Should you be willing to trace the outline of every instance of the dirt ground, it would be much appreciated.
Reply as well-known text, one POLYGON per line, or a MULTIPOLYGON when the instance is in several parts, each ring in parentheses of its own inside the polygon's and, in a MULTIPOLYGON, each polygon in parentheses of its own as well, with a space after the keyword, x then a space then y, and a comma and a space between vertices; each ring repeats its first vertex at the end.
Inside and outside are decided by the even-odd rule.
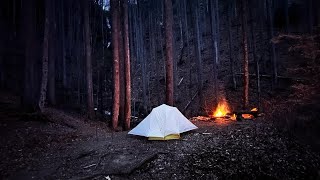
POLYGON ((263 117, 254 120, 238 121, 227 120, 203 121, 193 121, 199 128, 193 131, 182 134, 181 140, 161 141, 148 141, 146 138, 131 136, 124 132, 111 132, 105 122, 90 121, 74 113, 66 113, 60 110, 49 108, 45 111, 45 116, 34 114, 24 114, 18 110, 15 97, 2 95, 0 106, 0 131, 1 135, 0 146, 0 179, 7 179, 191 179, 320 179, 320 158, 318 153, 312 150, 309 146, 303 145, 294 138, 283 132, 278 131, 270 122, 263 117))

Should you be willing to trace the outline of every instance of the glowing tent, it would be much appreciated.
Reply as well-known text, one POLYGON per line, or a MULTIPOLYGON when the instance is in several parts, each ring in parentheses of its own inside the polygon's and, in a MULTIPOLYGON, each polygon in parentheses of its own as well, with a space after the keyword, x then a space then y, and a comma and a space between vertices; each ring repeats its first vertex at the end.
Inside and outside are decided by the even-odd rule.
POLYGON ((163 104, 153 109, 149 115, 133 129, 127 134, 129 134, 142 136, 149 137, 149 140, 160 140, 179 139, 181 133, 192 130, 198 128, 193 124, 175 107, 170 106, 163 104))

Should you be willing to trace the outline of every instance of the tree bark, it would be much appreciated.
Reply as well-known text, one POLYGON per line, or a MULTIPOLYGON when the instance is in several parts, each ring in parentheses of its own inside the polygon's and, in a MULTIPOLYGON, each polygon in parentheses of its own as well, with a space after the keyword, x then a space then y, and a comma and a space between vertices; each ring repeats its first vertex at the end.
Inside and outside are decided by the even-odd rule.
POLYGON ((201 48, 201 35, 199 17, 199 6, 198 2, 195 1, 194 10, 194 22, 195 36, 196 40, 195 38, 196 43, 195 44, 195 48, 197 61, 198 87, 198 92, 200 105, 202 104, 203 98, 202 94, 203 80, 203 76, 202 69, 203 69, 202 65, 201 48))
POLYGON ((233 88, 236 89, 237 87, 235 75, 234 64, 234 55, 233 51, 232 36, 232 25, 231 21, 232 15, 232 6, 233 5, 229 4, 228 11, 228 32, 229 40, 228 38, 229 42, 229 50, 230 66, 232 76, 233 88))
POLYGON ((49 31, 50 11, 51 7, 50 0, 46 0, 45 3, 45 20, 44 33, 43 48, 42 67, 42 76, 41 83, 40 96, 38 104, 41 113, 42 112, 43 112, 45 105, 47 89, 48 75, 48 54, 49 50, 48 46, 49 40, 49 31))
POLYGON ((180 44, 180 48, 178 49, 183 48, 184 44, 183 31, 183 26, 182 22, 183 18, 183 1, 179 1, 178 4, 179 20, 179 30, 181 43, 180 44))
MULTIPOLYGON (((158 8, 157 15, 158 16, 157 21, 157 25, 156 29, 157 33, 158 46, 160 50, 160 58, 158 58, 158 67, 164 67, 162 71, 162 68, 158 68, 159 73, 158 73, 161 78, 164 73, 165 75, 165 57, 163 47, 163 37, 162 24, 161 26, 160 22, 163 22, 163 1, 157 1, 157 6, 162 8, 158 8)), ((163 103, 163 101, 164 97, 158 96, 158 101, 159 103, 163 103)))
POLYGON ((166 103, 169 105, 173 106, 174 102, 173 91, 174 91, 173 87, 174 85, 173 72, 173 20, 172 1, 170 0, 166 0, 164 1, 165 21, 165 31, 166 49, 165 47, 166 53, 166 103))
POLYGON ((120 0, 119 3, 118 9, 119 17, 118 23, 119 31, 119 67, 120 85, 120 96, 119 115, 119 121, 122 127, 124 127, 125 123, 125 81, 125 77, 124 56, 124 39, 123 34, 124 36, 123 29, 124 31, 123 24, 123 14, 122 9, 123 11, 123 6, 124 0, 120 0))
POLYGON ((216 26, 216 30, 215 34, 216 38, 215 49, 216 59, 216 63, 219 64, 219 55, 220 57, 219 53, 220 55, 219 50, 219 45, 220 41, 219 38, 220 40, 219 34, 220 26, 219 21, 220 23, 219 9, 219 5, 218 1, 220 0, 215 0, 215 10, 216 26))
MULTIPOLYGON (((274 86, 278 84, 278 79, 277 64, 277 60, 275 44, 273 43, 271 43, 271 52, 272 56, 273 74, 274 79, 273 77, 272 87, 274 88, 274 86)), ((267 5, 269 17, 269 26, 270 32, 269 30, 270 35, 270 39, 272 39, 274 36, 274 29, 273 20, 274 16, 273 15, 272 4, 272 0, 267 0, 267 5)))
MULTIPOLYGON (((3 57, 3 52, 2 54, 4 44, 6 44, 2 41, 0 41, 0 89, 4 88, 4 86, 5 82, 4 84, 5 77, 4 79, 5 72, 4 72, 5 70, 3 60, 4 62, 3 57)), ((3 28, 0 28, 0 35, 1 39, 4 33, 5 34, 3 31, 3 28)))
POLYGON ((129 2, 125 1, 123 3, 123 27, 124 39, 125 63, 125 83, 126 81, 125 88, 125 128, 126 130, 130 129, 131 109, 131 77, 130 62, 129 35, 128 16, 128 3, 129 2))
MULTIPOLYGON (((187 6, 187 1, 189 0, 182 0, 183 4, 183 11, 184 33, 185 37, 186 53, 186 64, 188 64, 190 66, 188 72, 189 72, 188 79, 189 82, 188 86, 191 87, 191 58, 189 58, 189 52, 190 54, 189 47, 189 34, 188 23, 187 6)), ((192 98, 191 97, 191 88, 187 88, 188 90, 188 97, 192 98)))
POLYGON ((94 116, 94 111, 93 92, 92 72, 92 68, 91 49, 91 40, 90 42, 91 36, 89 18, 89 0, 81 0, 83 1, 84 13, 84 24, 85 38, 84 36, 85 43, 86 71, 86 77, 87 97, 87 110, 88 116, 91 120, 94 116))
POLYGON ((217 20, 216 16, 218 9, 215 8, 215 2, 213 1, 209 1, 210 5, 210 13, 211 31, 212 44, 214 48, 213 55, 214 53, 213 71, 214 69, 214 84, 215 102, 217 105, 218 101, 218 82, 217 78, 218 74, 218 63, 219 59, 218 46, 218 32, 217 34, 218 29, 217 20))
POLYGON ((101 28, 102 46, 102 71, 98 72, 100 73, 100 83, 99 81, 100 86, 98 87, 99 89, 99 95, 97 96, 101 97, 98 99, 99 104, 98 108, 100 113, 103 114, 104 114, 104 99, 105 87, 106 78, 105 80, 106 74, 105 76, 106 72, 104 70, 106 69, 105 64, 106 64, 105 59, 105 32, 104 27, 106 26, 104 22, 105 22, 105 20, 104 11, 102 10, 104 7, 105 2, 102 0, 101 0, 100 9, 101 7, 100 13, 101 11, 101 28))
POLYGON ((118 126, 119 109, 120 103, 120 86, 119 65, 119 41, 118 43, 119 38, 119 34, 118 21, 119 17, 118 10, 119 4, 118 0, 110 0, 111 12, 112 24, 111 29, 112 27, 112 38, 113 58, 113 78, 114 82, 113 97, 113 105, 112 122, 112 126, 114 130, 116 130, 118 126))
MULTIPOLYGON (((80 106, 81 106, 82 100, 82 94, 81 96, 82 90, 82 83, 81 83, 83 78, 82 77, 83 74, 82 73, 81 65, 82 59, 81 47, 83 44, 82 42, 81 44, 81 39, 82 29, 78 28, 76 28, 76 33, 75 40, 76 44, 75 49, 76 58, 75 56, 76 61, 76 65, 77 85, 77 105, 80 106)), ((76 21, 77 27, 80 27, 81 21, 81 19, 77 18, 76 21)), ((81 13, 79 12, 77 12, 77 16, 81 16, 81 13)))
POLYGON ((138 48, 139 56, 139 61, 141 66, 142 72, 142 89, 143 109, 146 112, 149 106, 147 99, 148 99, 147 96, 147 73, 146 58, 145 58, 146 56, 144 40, 144 33, 146 28, 145 28, 143 23, 142 23, 144 18, 143 15, 143 3, 140 1, 138 4, 137 14, 138 16, 138 22, 139 24, 137 30, 138 28, 138 37, 137 35, 138 40, 138 44, 139 44, 137 48, 138 48))
MULTIPOLYGON (((260 107, 261 97, 261 84, 260 78, 261 80, 260 73, 260 63, 264 61, 265 49, 263 48, 265 47, 260 47, 260 51, 259 56, 256 62, 257 83, 258 93, 259 102, 258 107, 260 111, 261 105, 260 107)), ((264 42, 264 24, 265 20, 264 16, 261 16, 257 19, 260 21, 259 24, 259 38, 261 42, 264 42)), ((262 11, 264 8, 264 6, 260 1, 259 6, 260 11, 262 11)), ((288 25, 288 32, 290 31, 290 27, 288 25)), ((265 43, 261 43, 262 45, 263 46, 264 44, 265 43)))
POLYGON ((249 102, 249 68, 248 49, 247 30, 247 14, 246 16, 247 10, 247 0, 243 0, 241 3, 242 14, 241 18, 242 24, 241 28, 242 30, 242 34, 243 52, 243 64, 244 80, 243 103, 243 107, 245 110, 248 106, 249 102))
POLYGON ((61 3, 61 17, 60 15, 61 21, 61 39, 62 47, 61 45, 62 55, 62 76, 63 88, 66 88, 67 86, 66 67, 66 44, 65 39, 66 41, 65 34, 65 19, 66 17, 64 15, 64 5, 65 1, 62 0, 60 3, 61 3))
POLYGON ((51 9, 51 14, 50 18, 52 26, 51 25, 49 36, 49 43, 50 41, 49 48, 49 61, 48 88, 48 100, 51 105, 55 105, 56 103, 55 84, 55 66, 56 48, 56 43, 55 36, 57 35, 56 32, 56 28, 55 13, 54 8, 55 10, 55 2, 53 1, 51 5, 52 11, 51 9))
POLYGON ((256 46, 257 43, 256 42, 254 27, 254 22, 253 9, 251 8, 249 8, 249 12, 251 21, 250 27, 251 35, 252 51, 253 55, 253 60, 255 63, 255 70, 257 75, 256 82, 257 89, 258 103, 258 108, 260 109, 260 78, 259 73, 260 75, 259 62, 259 58, 257 57, 256 46))

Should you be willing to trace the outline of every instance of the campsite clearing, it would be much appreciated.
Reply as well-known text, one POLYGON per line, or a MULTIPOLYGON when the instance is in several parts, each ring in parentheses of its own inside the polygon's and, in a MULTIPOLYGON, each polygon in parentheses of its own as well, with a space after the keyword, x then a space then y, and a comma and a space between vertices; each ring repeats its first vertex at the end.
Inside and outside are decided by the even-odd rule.
POLYGON ((87 121, 76 116, 54 109, 47 109, 46 113, 50 118, 45 121, 22 120, 17 118, 18 114, 12 110, 12 114, 1 114, 2 117, 9 116, 6 122, 2 122, 0 129, 2 133, 6 133, 9 138, 1 140, 1 156, 2 162, 0 167, 1 177, 32 179, 33 178, 72 179, 104 179, 108 176, 112 179, 159 179, 212 178, 228 179, 232 178, 247 179, 271 178, 278 179, 287 178, 300 179, 313 179, 319 175, 319 156, 313 153, 309 147, 300 144, 282 132, 278 131, 262 118, 255 121, 199 121, 193 123, 200 128, 180 135, 181 140, 161 141, 148 141, 147 138, 129 135, 125 132, 112 132, 100 122, 87 121))

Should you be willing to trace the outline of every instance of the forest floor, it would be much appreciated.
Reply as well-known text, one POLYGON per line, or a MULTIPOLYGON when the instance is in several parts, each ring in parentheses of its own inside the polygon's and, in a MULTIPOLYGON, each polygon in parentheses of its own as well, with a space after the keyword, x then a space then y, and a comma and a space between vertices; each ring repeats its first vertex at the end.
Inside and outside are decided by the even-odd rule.
POLYGON ((0 132, 1 136, 0 145, 0 179, 185 179, 189 178, 196 179, 320 179, 320 154, 309 146, 303 144, 294 137, 274 127, 271 122, 264 117, 239 122, 230 120, 200 121, 193 121, 200 129, 182 134, 181 140, 161 141, 149 141, 145 138, 131 136, 124 132, 111 132, 105 122, 90 121, 78 115, 51 108, 47 109, 44 115, 31 114, 25 114, 19 111, 17 103, 18 98, 1 92, 0 105, 0 132))

